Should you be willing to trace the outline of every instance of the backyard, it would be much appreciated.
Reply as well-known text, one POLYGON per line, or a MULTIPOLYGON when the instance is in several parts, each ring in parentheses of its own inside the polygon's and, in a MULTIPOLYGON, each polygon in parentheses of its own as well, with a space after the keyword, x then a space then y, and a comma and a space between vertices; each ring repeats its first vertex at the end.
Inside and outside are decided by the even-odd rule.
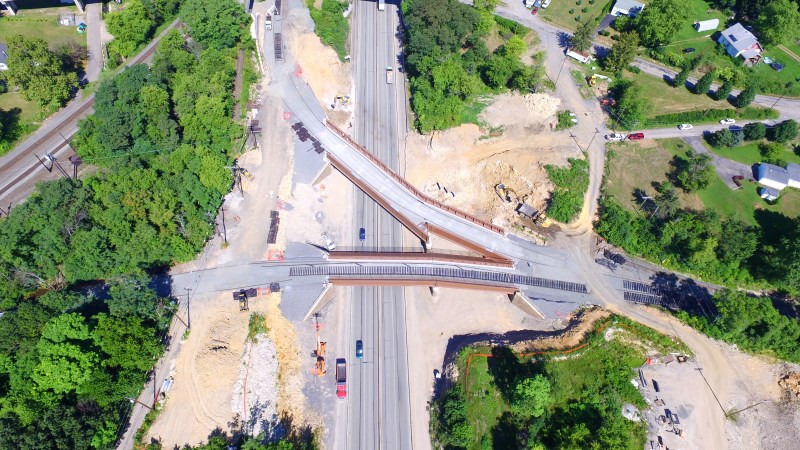
POLYGON ((600 21, 611 8, 615 0, 555 0, 545 9, 540 8, 538 15, 542 17, 542 19, 572 30, 576 28, 579 23, 591 18, 597 23, 600 21))
MULTIPOLYGON (((739 162, 750 165, 761 162, 763 159, 759 150, 759 144, 768 141, 764 140, 760 142, 750 142, 740 146, 731 148, 727 147, 718 148, 707 146, 709 150, 723 157, 739 162)), ((800 156, 796 153, 787 147, 785 152, 781 157, 784 161, 792 163, 800 164, 800 156)))
MULTIPOLYGON (((647 140, 642 143, 624 143, 611 145, 606 190, 621 204, 630 211, 637 211, 640 207, 634 195, 634 190, 639 189, 652 196, 656 193, 652 183, 666 181, 666 175, 670 170, 670 162, 675 155, 684 156, 691 147, 680 138, 653 141, 647 140)), ((777 212, 790 217, 800 217, 800 192, 790 188, 783 190, 777 204, 769 204, 757 195, 758 183, 743 180, 743 187, 733 191, 715 174, 709 186, 695 193, 688 194, 679 190, 680 206, 695 209, 713 209, 724 218, 737 218, 751 225, 756 225, 755 213, 758 209, 777 212)))

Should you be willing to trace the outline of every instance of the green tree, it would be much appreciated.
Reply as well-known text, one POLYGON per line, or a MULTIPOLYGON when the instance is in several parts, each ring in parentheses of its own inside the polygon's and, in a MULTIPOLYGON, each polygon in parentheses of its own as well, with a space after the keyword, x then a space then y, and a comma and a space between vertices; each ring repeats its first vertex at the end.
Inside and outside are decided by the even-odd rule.
POLYGON ((718 244, 717 252, 722 262, 728 264, 738 265, 750 258, 755 252, 759 244, 758 230, 757 230, 741 221, 733 219, 730 219, 722 223, 722 234, 718 244))
POLYGON ((40 361, 31 375, 32 380, 36 383, 35 390, 41 401, 54 405, 63 395, 75 392, 85 383, 89 380, 98 363, 98 358, 96 354, 88 350, 87 346, 90 335, 89 329, 82 316, 73 313, 59 316, 53 319, 44 327, 41 338, 37 346, 40 361))
POLYGON ((798 10, 798 4, 790 0, 772 0, 760 12, 754 22, 755 27, 759 30, 759 37, 762 42, 767 45, 775 45, 793 40, 800 37, 800 13, 798 10))
POLYGON ((773 140, 780 143, 784 143, 792 140, 796 138, 798 134, 798 126, 797 122, 791 119, 787 119, 777 124, 772 128, 771 136, 773 140))
POLYGON ((476 0, 473 4, 475 8, 485 11, 489 12, 493 12, 500 3, 500 0, 476 0))
POLYGON ((603 59, 603 63, 606 69, 613 72, 619 72, 628 67, 636 56, 638 50, 639 40, 639 35, 635 32, 626 32, 621 34, 619 39, 612 47, 608 55, 603 59))
POLYGON ((504 45, 503 50, 504 55, 511 57, 518 58, 527 50, 527 45, 523 39, 517 35, 513 35, 506 41, 504 45))
POLYGON ((447 393, 441 403, 439 414, 440 414, 439 420, 443 431, 437 435, 443 441, 442 444, 448 447, 461 447, 468 448, 473 442, 475 430, 468 420, 467 411, 467 404, 459 388, 454 388, 447 393))
POLYGON ((764 123, 758 122, 751 122, 743 126, 744 139, 749 141, 762 140, 766 135, 766 127, 764 123))
POLYGON ((6 50, 8 70, 0 72, 2 77, 11 85, 19 86, 26 100, 37 102, 40 106, 54 109, 62 105, 67 101, 78 86, 77 75, 73 72, 67 72, 63 61, 53 51, 49 50, 47 43, 43 40, 38 38, 28 38, 19 35, 10 37, 6 50))
POLYGON ((711 71, 702 76, 698 81, 695 86, 694 93, 699 95, 708 93, 714 80, 716 76, 716 71, 711 71))
POLYGON ((743 108, 748 106, 754 101, 757 91, 756 86, 751 82, 745 89, 740 92, 736 98, 736 106, 739 108, 743 108))
POLYGON ((647 4, 649 5, 636 17, 636 25, 642 42, 645 46, 653 48, 654 47, 667 45, 671 42, 676 34, 689 18, 689 10, 681 0, 655 0, 647 4))
POLYGON ((517 60, 506 56, 494 55, 484 67, 483 74, 486 84, 490 87, 496 89, 507 87, 509 81, 521 63, 517 60))
POLYGON ((724 100, 728 98, 734 87, 734 83, 733 79, 725 79, 721 85, 717 89, 714 96, 717 101, 724 100))
POLYGON ((218 49, 235 47, 249 32, 248 27, 251 19, 245 13, 240 4, 234 0, 219 0, 210 2, 205 0, 184 0, 180 14, 189 28, 191 35, 205 47, 218 49))
POLYGON ((144 43, 151 38, 156 23, 149 17, 141 0, 128 0, 124 10, 110 13, 106 16, 105 21, 108 30, 115 38, 109 45, 109 49, 114 52, 125 58, 132 55, 138 46, 144 43))
POLYGON ((687 65, 682 68, 676 75, 673 79, 673 87, 684 87, 689 75, 692 69, 687 65))
POLYGON ((653 198, 656 208, 655 213, 662 218, 668 218, 673 216, 680 208, 680 201, 678 195, 678 193, 673 184, 667 181, 658 184, 656 197, 653 198))
POLYGON ((718 148, 727 147, 733 147, 737 145, 737 139, 734 133, 727 129, 722 129, 712 133, 708 136, 708 140, 710 144, 714 147, 718 148))
POLYGON ((786 148, 784 144, 772 142, 767 142, 759 144, 759 151, 764 161, 765 162, 782 166, 786 164, 784 157, 786 156, 786 148))
POLYGON ((590 18, 585 21, 580 23, 570 40, 570 45, 581 52, 587 51, 591 46, 594 33, 594 20, 590 18))
POLYGON ((681 188, 688 192, 692 192, 706 188, 714 175, 714 170, 711 164, 711 157, 705 154, 695 152, 694 150, 689 150, 686 155, 686 159, 676 157, 675 167, 676 169, 676 179, 679 181, 681 188))
POLYGON ((616 121, 626 128, 633 128, 644 121, 647 114, 650 110, 651 104, 645 96, 640 86, 632 81, 624 79, 619 79, 613 84, 611 89, 616 100, 616 104, 612 107, 616 121))
POLYGON ((515 386, 511 408, 514 413, 520 417, 528 418, 535 417, 540 417, 551 403, 551 389, 550 382, 543 375, 537 375, 534 377, 526 378, 518 382, 515 386))

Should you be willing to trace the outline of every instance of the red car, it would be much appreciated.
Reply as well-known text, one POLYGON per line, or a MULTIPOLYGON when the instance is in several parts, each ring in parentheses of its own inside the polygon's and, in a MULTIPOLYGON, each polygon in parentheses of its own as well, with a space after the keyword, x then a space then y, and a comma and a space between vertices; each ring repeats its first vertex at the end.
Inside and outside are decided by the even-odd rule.
POLYGON ((644 139, 644 134, 639 132, 640 133, 632 133, 627 136, 627 139, 630 140, 639 140, 644 139))
POLYGON ((531 11, 532 15, 536 15, 538 12, 539 8, 537 7, 533 7, 531 11))

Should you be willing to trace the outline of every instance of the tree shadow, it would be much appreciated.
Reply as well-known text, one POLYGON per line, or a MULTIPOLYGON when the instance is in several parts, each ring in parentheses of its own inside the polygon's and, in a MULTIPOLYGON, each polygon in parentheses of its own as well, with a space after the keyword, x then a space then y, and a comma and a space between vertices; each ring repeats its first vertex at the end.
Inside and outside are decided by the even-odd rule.
POLYGON ((519 438, 520 429, 511 413, 507 411, 499 418, 497 424, 491 429, 492 441, 492 448, 497 449, 509 449, 520 448, 519 438))
POLYGON ((674 309, 679 309, 694 315, 714 315, 716 314, 710 301, 712 294, 707 288, 699 285, 692 279, 686 278, 682 278, 673 273, 659 272, 650 277, 652 287, 659 291, 663 299, 666 307, 674 309))
POLYGON ((513 392, 518 380, 523 377, 526 371, 525 365, 519 361, 518 357, 514 353, 509 347, 502 346, 492 347, 492 357, 488 359, 488 369, 493 377, 494 382, 504 399, 508 402, 513 401, 513 392))
POLYGON ((571 35, 565 32, 561 31, 557 34, 558 43, 561 48, 565 49, 569 48, 570 44, 571 35))
POLYGON ((20 120, 22 112, 20 108, 16 107, 6 111, 1 109, 0 110, 0 122, 3 126, 0 130, 0 148, 5 143, 10 143, 14 141, 19 137, 20 131, 20 120))
POLYGON ((777 212, 765 210, 755 210, 754 217, 761 231, 760 247, 762 250, 755 253, 746 263, 754 277, 770 280, 780 280, 784 278, 785 272, 781 264, 776 264, 776 259, 784 257, 778 254, 782 239, 793 236, 798 232, 797 223, 792 219, 777 212))

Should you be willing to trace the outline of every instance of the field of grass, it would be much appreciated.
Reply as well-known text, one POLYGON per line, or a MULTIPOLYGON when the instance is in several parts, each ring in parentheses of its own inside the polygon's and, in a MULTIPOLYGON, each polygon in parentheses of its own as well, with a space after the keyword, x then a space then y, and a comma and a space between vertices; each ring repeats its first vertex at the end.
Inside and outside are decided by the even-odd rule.
POLYGON ((576 29, 578 24, 590 18, 594 19, 597 24, 604 15, 604 10, 607 8, 610 12, 611 4, 616 0, 595 0, 593 4, 588 0, 581 0, 579 5, 579 0, 555 0, 545 9, 540 8, 538 15, 545 20, 572 30, 576 29), (588 12, 581 11, 586 8, 588 12))
MULTIPOLYGON (((634 212, 638 207, 633 195, 634 189, 640 189, 652 196, 656 192, 651 183, 667 180, 666 175, 670 170, 670 162, 674 155, 684 156, 691 147, 680 139, 655 140, 655 145, 647 142, 643 144, 628 143, 612 145, 613 155, 610 159, 606 188, 623 206, 634 212)), ((751 225, 756 225, 754 214, 756 210, 766 210, 778 212, 790 217, 800 217, 800 191, 789 188, 783 190, 777 204, 769 204, 759 197, 757 192, 758 183, 744 181, 742 189, 732 190, 719 177, 714 176, 711 183, 706 189, 690 194, 679 191, 682 206, 697 209, 709 208, 715 210, 724 218, 737 218, 751 225)))
POLYGON ((626 72, 624 77, 633 81, 642 87, 645 97, 649 99, 653 107, 650 115, 673 113, 699 109, 722 108, 730 108, 731 106, 727 101, 716 101, 707 95, 698 95, 691 92, 687 89, 683 87, 674 88, 663 79, 644 73, 637 74, 626 72))
POLYGON ((48 10, 43 14, 38 11, 30 10, 21 10, 17 16, 8 16, 3 18, 0 28, 0 42, 7 42, 11 36, 20 35, 31 38, 41 38, 48 42, 51 49, 57 49, 72 42, 86 46, 86 35, 77 33, 76 28, 71 26, 59 26, 58 21, 58 15, 56 11, 64 8, 57 8, 52 10, 48 10))
MULTIPOLYGON (((707 146, 712 152, 729 159, 750 165, 761 162, 762 158, 758 148, 759 142, 751 142, 741 146, 733 148, 726 147, 722 148, 715 148, 707 146)), ((794 152, 787 147, 785 154, 781 158, 787 162, 800 164, 800 157, 794 152)))
POLYGON ((42 110, 36 102, 32 102, 25 100, 19 92, 10 92, 8 93, 0 94, 0 110, 2 110, 3 133, 0 137, 0 156, 4 155, 12 149, 16 144, 38 128, 41 120, 42 110))

